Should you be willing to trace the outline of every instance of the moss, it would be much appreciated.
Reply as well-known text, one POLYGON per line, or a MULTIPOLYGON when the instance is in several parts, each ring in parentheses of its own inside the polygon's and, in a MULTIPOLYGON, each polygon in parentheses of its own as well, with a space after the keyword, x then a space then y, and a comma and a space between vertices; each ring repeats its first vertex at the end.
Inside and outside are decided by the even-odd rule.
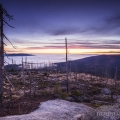
POLYGON ((92 107, 95 107, 96 108, 101 106, 102 105, 97 103, 92 105, 94 106, 92 107))
POLYGON ((120 90, 116 90, 116 94, 120 95, 120 90))
POLYGON ((93 108, 97 108, 103 105, 96 103, 94 104, 85 104, 88 105, 88 106, 93 108))
POLYGON ((104 101, 107 102, 111 101, 111 97, 107 96, 99 98, 100 101, 104 101))
POLYGON ((38 93, 42 95, 43 96, 44 96, 48 93, 45 91, 39 91, 38 93))
POLYGON ((91 95, 95 95, 100 93, 100 88, 96 86, 92 86, 89 91, 88 93, 91 95))
POLYGON ((54 93, 59 93, 60 91, 60 87, 57 85, 55 85, 54 88, 54 93))
POLYGON ((80 96, 83 94, 79 91, 75 90, 73 90, 72 92, 71 90, 71 95, 80 96))
POLYGON ((66 99, 64 98, 68 97, 68 94, 65 92, 62 93, 61 91, 60 95, 62 99, 66 99))
POLYGON ((60 91, 62 90, 58 90, 55 94, 61 99, 66 99, 67 96, 68 98, 68 94, 65 92, 60 91))

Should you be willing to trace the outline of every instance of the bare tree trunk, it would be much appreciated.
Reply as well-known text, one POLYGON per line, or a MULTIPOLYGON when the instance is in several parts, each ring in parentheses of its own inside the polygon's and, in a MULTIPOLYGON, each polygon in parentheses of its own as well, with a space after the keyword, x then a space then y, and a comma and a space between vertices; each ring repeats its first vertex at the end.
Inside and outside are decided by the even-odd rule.
POLYGON ((71 77, 71 66, 72 62, 71 64, 72 61, 70 59, 70 79, 71 77))
POLYGON ((76 64, 76 74, 75 72, 76 76, 76 82, 78 82, 77 73, 77 62, 76 64))
POLYGON ((115 86, 115 91, 117 88, 117 66, 116 69, 114 78, 115 86))
POLYGON ((0 104, 2 102, 3 90, 3 77, 4 63, 4 50, 3 37, 3 15, 2 6, 0 3, 0 104))
POLYGON ((30 96, 32 91, 31 90, 32 90, 32 86, 31 75, 30 71, 29 70, 29 75, 30 85, 30 96))
POLYGON ((11 86, 9 89, 9 96, 11 102, 12 99, 12 95, 11 86))
POLYGON ((2 4, 0 4, 0 104, 2 102, 3 90, 3 83, 4 69, 4 47, 3 36, 5 38, 11 43, 12 46, 12 43, 8 40, 10 39, 7 39, 7 38, 3 33, 3 22, 9 26, 10 27, 15 28, 13 27, 7 23, 5 19, 3 17, 3 13, 8 19, 9 17, 9 21, 10 20, 14 18, 8 14, 6 10, 2 8, 2 4))
POLYGON ((67 87, 67 93, 69 93, 69 86, 68 73, 68 60, 67 51, 68 53, 67 46, 67 38, 65 38, 65 42, 66 50, 66 75, 67 87))
POLYGON ((106 80, 104 86, 107 87, 108 79, 108 74, 106 69, 105 78, 106 80))
MULTIPOLYGON (((24 96, 25 94, 25 82, 24 71, 23 58, 22 56, 22 78, 23 86, 24 96)), ((26 63, 25 62, 25 64, 26 64, 26 63)))

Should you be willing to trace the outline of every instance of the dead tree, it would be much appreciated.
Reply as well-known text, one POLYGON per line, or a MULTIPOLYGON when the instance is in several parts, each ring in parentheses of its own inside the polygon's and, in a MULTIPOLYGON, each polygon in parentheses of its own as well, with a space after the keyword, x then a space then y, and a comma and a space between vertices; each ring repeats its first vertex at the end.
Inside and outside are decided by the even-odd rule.
POLYGON ((29 87, 30 91, 30 96, 32 93, 32 81, 31 76, 31 72, 29 70, 29 78, 30 82, 29 80, 30 89, 29 87))
POLYGON ((116 91, 117 88, 117 66, 116 68, 114 77, 115 89, 116 91))
POLYGON ((2 6, 0 3, 0 104, 2 102, 3 90, 3 75, 4 73, 3 74, 4 62, 4 50, 3 37, 3 13, 2 6))
POLYGON ((66 76, 67 88, 67 93, 69 93, 69 86, 68 73, 68 59, 67 52, 68 54, 67 43, 67 38, 65 38, 65 42, 66 52, 66 76))
POLYGON ((10 27, 14 28, 10 25, 9 25, 7 21, 3 16, 7 17, 9 20, 13 19, 13 16, 10 16, 7 12, 2 6, 2 4, 0 4, 0 104, 2 102, 3 90, 3 83, 4 69, 4 43, 6 45, 3 40, 4 38, 8 40, 11 44, 13 46, 12 44, 6 36, 4 35, 3 30, 3 25, 6 24, 10 27))
POLYGON ((25 79, 24 70, 23 57, 22 58, 22 78, 23 86, 24 96, 25 94, 25 79))
POLYGON ((77 63, 76 61, 75 67, 76 71, 75 73, 76 79, 75 77, 76 81, 77 83, 78 81, 77 73, 78 74, 77 70, 78 72, 77 67, 77 63))

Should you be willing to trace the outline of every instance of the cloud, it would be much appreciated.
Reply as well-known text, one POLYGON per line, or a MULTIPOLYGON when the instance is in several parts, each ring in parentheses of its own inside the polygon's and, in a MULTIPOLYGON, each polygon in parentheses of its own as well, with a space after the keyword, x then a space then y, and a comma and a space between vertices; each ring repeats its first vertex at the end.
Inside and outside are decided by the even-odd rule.
POLYGON ((6 53, 20 53, 25 51, 19 50, 6 50, 6 53))
POLYGON ((65 35, 80 34, 84 34, 88 35, 95 34, 109 34, 116 35, 120 34, 120 14, 118 13, 119 14, 115 14, 109 17, 103 18, 103 22, 102 24, 97 21, 97 25, 95 22, 95 24, 91 23, 91 26, 80 27, 76 26, 63 26, 59 28, 53 28, 49 30, 45 31, 46 33, 56 36, 65 35))
MULTIPOLYGON (((14 38, 10 41, 14 44, 19 44, 20 45, 21 43, 22 47, 24 43, 24 46, 39 45, 37 44, 42 45, 65 45, 65 41, 62 41, 65 39, 57 39, 55 42, 53 41, 50 42, 50 39, 49 42, 47 42, 45 40, 41 39, 40 39, 36 41, 32 41, 24 39, 16 39, 14 38), (46 42, 40 42, 43 41, 44 41, 46 42)), ((73 44, 71 45, 78 44, 97 44, 93 41, 87 40, 80 40, 72 39, 68 39, 68 44, 73 44)))
POLYGON ((65 28, 67 27, 63 27, 61 28, 56 28, 48 31, 46 31, 52 35, 56 36, 63 35, 68 35, 80 33, 84 33, 86 31, 79 29, 81 28, 75 27, 69 27, 65 28))
POLYGON ((120 44, 120 41, 118 40, 111 40, 107 41, 103 41, 104 44, 120 44))
POLYGON ((100 44, 96 45, 84 45, 83 47, 87 49, 120 49, 120 46, 118 45, 107 45, 100 44))
POLYGON ((120 27, 120 13, 118 14, 116 14, 116 15, 112 17, 107 19, 106 22, 106 24, 111 25, 114 27, 120 27))
MULTIPOLYGON (((103 52, 102 50, 101 52, 95 51, 97 52, 90 52, 88 53, 95 54, 120 54, 120 51, 107 51, 103 52)), ((89 52, 85 52, 83 53, 87 53, 89 52)))
POLYGON ((95 32, 93 33, 102 34, 109 34, 116 35, 120 34, 120 14, 116 14, 108 18, 106 18, 102 21, 104 22, 103 25, 102 25, 99 27, 92 27, 88 30, 89 32, 89 30, 95 32))
MULTIPOLYGON (((68 49, 120 49, 119 45, 110 45, 112 44, 109 45, 105 44, 107 45, 103 44, 91 44, 85 43, 87 44, 68 44, 68 49)), ((30 47, 24 48, 29 50, 33 49, 35 50, 48 49, 65 49, 65 46, 63 45, 48 45, 50 46, 36 47, 30 47)))
POLYGON ((92 35, 90 34, 101 34, 99 35, 104 34, 111 34, 116 35, 120 34, 120 14, 115 14, 115 15, 105 18, 103 18, 103 24, 98 24, 100 23, 96 24, 92 24, 91 22, 91 28, 89 25, 89 27, 87 26, 84 28, 81 27, 81 28, 73 26, 67 26, 69 27, 62 26, 62 28, 54 28, 53 30, 53 28, 49 30, 46 30, 45 32, 52 35, 56 36, 65 35, 79 34, 83 33, 82 34, 92 35))
MULTIPOLYGON (((89 40, 85 39, 87 40, 70 39, 69 41, 68 39, 68 49, 120 49, 120 45, 119 47, 120 41, 118 40, 101 40, 103 41, 99 40, 89 40)), ((50 49, 65 49, 65 42, 63 41, 58 40, 58 43, 57 41, 47 42, 45 41, 44 43, 44 40, 37 41, 21 40, 20 39, 16 40, 15 39, 13 40, 17 43, 18 42, 20 46, 21 43, 22 49, 21 47, 17 49, 31 50, 35 50, 50 49), (24 44, 24 48, 23 46, 24 44)))
POLYGON ((40 49, 38 50, 43 49, 65 49, 65 46, 45 46, 41 47, 28 47, 24 49, 33 49, 35 50, 40 49))

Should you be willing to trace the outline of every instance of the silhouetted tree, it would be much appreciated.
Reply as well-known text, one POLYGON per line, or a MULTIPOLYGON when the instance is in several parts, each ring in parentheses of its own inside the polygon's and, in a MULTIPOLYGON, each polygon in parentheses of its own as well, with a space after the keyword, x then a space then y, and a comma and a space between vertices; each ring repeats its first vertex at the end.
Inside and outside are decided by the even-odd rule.
POLYGON ((6 21, 5 17, 9 19, 9 20, 13 19, 13 16, 10 16, 7 12, 2 6, 2 4, 0 4, 0 104, 2 102, 3 90, 3 83, 4 69, 4 52, 5 54, 4 49, 4 43, 6 45, 3 40, 4 38, 8 40, 11 44, 13 47, 14 47, 7 37, 4 35, 3 30, 3 25, 6 24, 10 27, 14 28, 12 26, 8 24, 7 19, 6 21))

